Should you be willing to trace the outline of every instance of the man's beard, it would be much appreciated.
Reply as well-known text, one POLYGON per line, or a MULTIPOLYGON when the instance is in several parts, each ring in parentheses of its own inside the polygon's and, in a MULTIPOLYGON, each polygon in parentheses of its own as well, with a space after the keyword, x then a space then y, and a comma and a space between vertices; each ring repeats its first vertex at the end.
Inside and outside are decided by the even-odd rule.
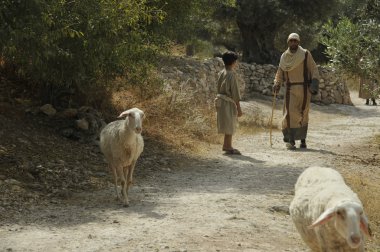
POLYGON ((289 47, 290 51, 294 52, 297 51, 298 47, 298 45, 293 45, 289 47))

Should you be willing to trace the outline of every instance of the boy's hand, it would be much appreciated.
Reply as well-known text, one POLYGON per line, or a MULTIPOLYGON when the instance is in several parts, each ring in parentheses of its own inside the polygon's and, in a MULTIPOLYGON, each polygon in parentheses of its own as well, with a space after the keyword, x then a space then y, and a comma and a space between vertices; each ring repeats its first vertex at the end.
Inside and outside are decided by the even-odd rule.
POLYGON ((237 117, 241 117, 243 114, 241 110, 238 110, 238 112, 237 117))

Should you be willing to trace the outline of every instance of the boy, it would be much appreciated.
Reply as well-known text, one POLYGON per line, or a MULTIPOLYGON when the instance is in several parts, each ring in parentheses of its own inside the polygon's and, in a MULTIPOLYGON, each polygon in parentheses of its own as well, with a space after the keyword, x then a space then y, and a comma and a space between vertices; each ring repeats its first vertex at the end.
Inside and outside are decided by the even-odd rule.
POLYGON ((237 118, 242 116, 242 113, 240 105, 240 94, 239 87, 237 82, 236 73, 233 71, 237 64, 238 57, 236 53, 232 52, 225 52, 222 57, 225 67, 225 69, 218 74, 217 91, 218 92, 216 100, 215 100, 217 112, 217 121, 218 133, 224 134, 224 142, 222 150, 226 152, 226 154, 232 155, 233 154, 241 155, 240 151, 232 147, 232 135, 236 132, 237 122, 237 118))

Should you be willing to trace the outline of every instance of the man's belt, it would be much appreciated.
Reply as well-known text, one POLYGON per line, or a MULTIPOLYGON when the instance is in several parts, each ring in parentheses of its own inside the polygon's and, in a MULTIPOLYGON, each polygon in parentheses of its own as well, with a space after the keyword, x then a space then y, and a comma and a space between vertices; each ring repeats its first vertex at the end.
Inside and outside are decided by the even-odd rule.
POLYGON ((304 82, 295 82, 293 83, 289 82, 286 84, 290 86, 297 85, 304 85, 304 82))

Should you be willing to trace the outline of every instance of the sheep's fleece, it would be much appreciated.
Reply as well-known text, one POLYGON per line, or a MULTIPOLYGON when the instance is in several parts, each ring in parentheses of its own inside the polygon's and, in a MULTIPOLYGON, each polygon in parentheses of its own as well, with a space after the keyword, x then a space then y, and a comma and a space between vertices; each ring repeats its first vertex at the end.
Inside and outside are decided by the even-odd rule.
POLYGON ((341 175, 335 170, 331 168, 319 167, 309 167, 299 177, 295 186, 295 196, 290 205, 290 214, 297 229, 305 243, 314 251, 364 251, 364 238, 363 234, 370 235, 367 218, 363 210, 362 203, 358 197, 345 183, 341 175))
POLYGON ((118 198, 123 200, 125 206, 129 206, 128 191, 133 182, 133 174, 136 162, 143 150, 144 146, 143 136, 141 136, 142 126, 142 121, 144 117, 144 112, 137 108, 133 108, 123 112, 119 116, 119 118, 126 117, 124 120, 119 120, 109 123, 102 131, 100 135, 100 148, 106 159, 114 177, 115 191, 118 198), (118 181, 120 181, 122 188, 121 193, 123 197, 121 197, 118 191, 118 181))

